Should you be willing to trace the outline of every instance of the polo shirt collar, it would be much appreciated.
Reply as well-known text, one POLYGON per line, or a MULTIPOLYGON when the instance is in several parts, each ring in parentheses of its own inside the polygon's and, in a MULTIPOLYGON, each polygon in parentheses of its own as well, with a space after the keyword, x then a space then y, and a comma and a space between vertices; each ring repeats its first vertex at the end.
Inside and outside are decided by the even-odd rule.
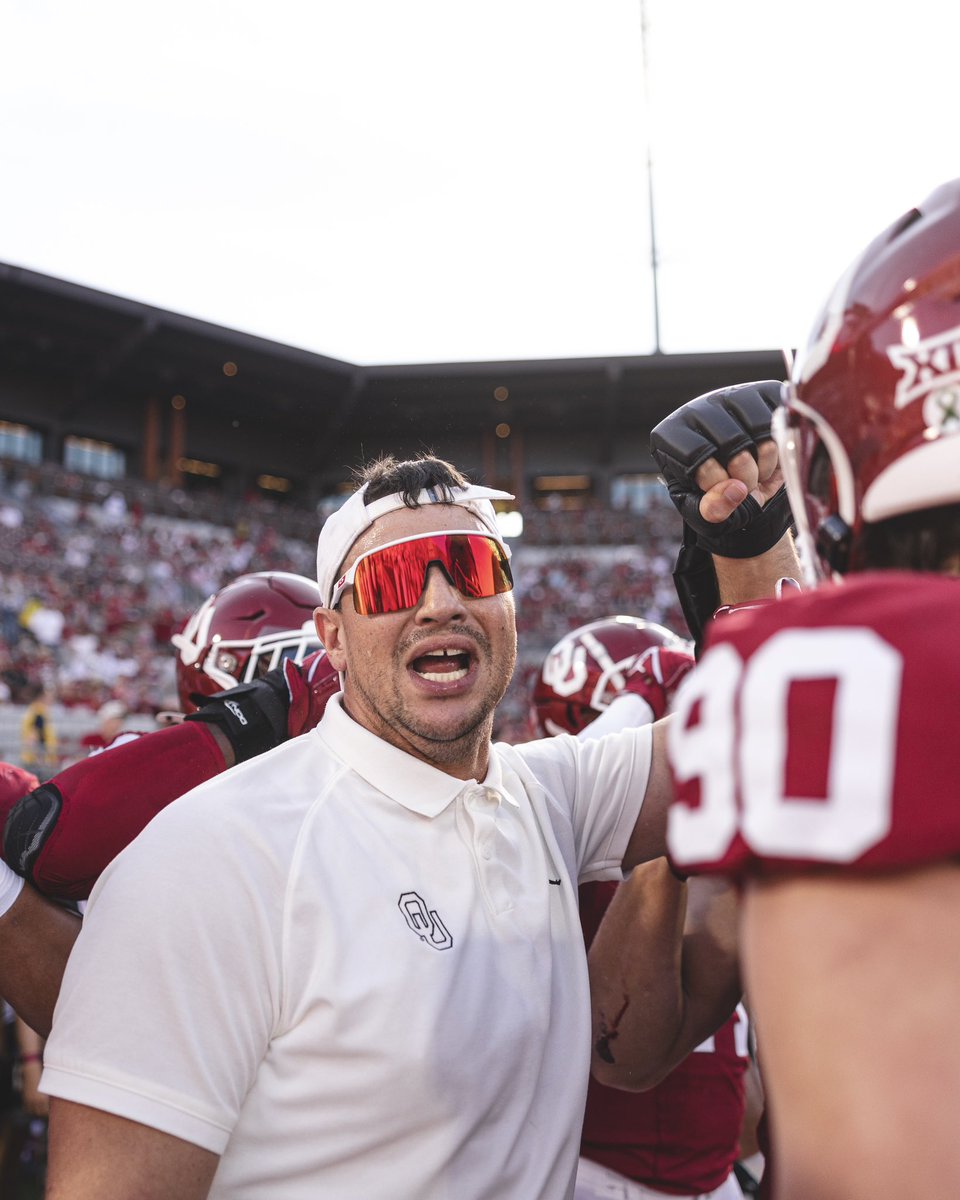
MULTIPOLYGON (((408 809, 426 817, 437 817, 466 787, 477 786, 477 780, 461 780, 450 775, 390 744, 352 719, 343 709, 341 693, 329 699, 316 733, 331 751, 369 784, 408 809)), ((501 771, 497 755, 491 745, 487 776, 482 783, 501 792, 501 771)))

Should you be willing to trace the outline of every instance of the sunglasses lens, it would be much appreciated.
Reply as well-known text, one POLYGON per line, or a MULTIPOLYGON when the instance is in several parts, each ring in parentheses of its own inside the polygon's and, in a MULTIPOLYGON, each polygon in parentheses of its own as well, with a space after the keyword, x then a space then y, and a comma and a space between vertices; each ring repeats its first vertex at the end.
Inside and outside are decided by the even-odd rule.
POLYGON ((455 587, 463 594, 472 598, 490 597, 510 589, 513 585, 507 561, 501 549, 492 539, 459 535, 448 538, 448 558, 445 565, 455 587))
POLYGON ((493 539, 479 535, 454 534, 429 536, 386 547, 359 561, 353 583, 354 609, 362 615, 396 612, 416 606, 423 591, 428 568, 435 563, 440 564, 455 587, 468 598, 488 597, 510 590, 513 585, 509 564, 502 549, 493 539))
POLYGON ((423 573, 417 579, 417 570, 413 554, 403 554, 405 546, 394 546, 375 553, 359 562, 353 584, 353 601, 355 610, 362 615, 396 612, 415 605, 423 586, 423 573))

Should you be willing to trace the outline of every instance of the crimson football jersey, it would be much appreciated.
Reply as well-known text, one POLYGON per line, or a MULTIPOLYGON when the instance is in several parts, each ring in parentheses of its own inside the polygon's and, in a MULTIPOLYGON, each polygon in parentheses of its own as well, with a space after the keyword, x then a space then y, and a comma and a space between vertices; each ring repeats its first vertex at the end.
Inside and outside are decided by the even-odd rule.
MULTIPOLYGON (((632 1179, 668 1193, 694 1195, 713 1191, 727 1179, 737 1155, 740 1130, 744 1113, 744 1075, 748 1062, 748 1027, 742 1006, 712 1037, 687 1057, 657 1086, 645 1092, 631 1093, 590 1080, 581 1145, 581 1155, 632 1179)), ((616 880, 583 884, 579 889, 581 920, 587 945, 591 943, 601 919, 618 886, 616 880)))
POLYGON ((713 622, 708 651, 677 693, 668 745, 677 796, 669 814, 668 843, 671 857, 682 869, 738 875, 814 864, 863 871, 906 866, 953 858, 960 854, 960 736, 960 645, 954 633, 960 604, 960 582, 943 576, 888 572, 859 575, 713 622))

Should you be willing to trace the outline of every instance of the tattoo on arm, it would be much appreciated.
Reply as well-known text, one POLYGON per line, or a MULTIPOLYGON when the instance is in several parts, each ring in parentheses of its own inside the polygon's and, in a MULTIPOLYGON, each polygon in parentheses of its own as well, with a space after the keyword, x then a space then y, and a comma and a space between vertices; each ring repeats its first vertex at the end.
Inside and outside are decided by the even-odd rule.
POLYGON ((630 1002, 629 996, 624 994, 623 1004, 608 1025, 606 1015, 601 1011, 599 1015, 600 1034, 595 1043, 595 1051, 599 1058, 608 1063, 612 1064, 616 1062, 610 1045, 619 1035, 619 1025, 629 1006, 630 1002))

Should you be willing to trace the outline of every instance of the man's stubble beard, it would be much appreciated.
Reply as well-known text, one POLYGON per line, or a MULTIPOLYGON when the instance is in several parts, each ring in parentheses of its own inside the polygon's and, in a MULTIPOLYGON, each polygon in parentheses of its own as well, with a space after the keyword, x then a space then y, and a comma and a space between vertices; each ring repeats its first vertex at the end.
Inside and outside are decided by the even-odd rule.
MULTIPOLYGON (((439 763, 458 763, 477 746, 490 741, 494 711, 508 688, 515 667, 516 655, 515 646, 513 656, 507 665, 506 678, 501 681, 494 676, 484 694, 477 698, 475 712, 466 714, 460 724, 448 730, 438 731, 434 725, 416 719, 403 700, 395 694, 389 703, 377 702, 363 686, 354 681, 354 685, 371 711, 377 712, 386 726, 403 732, 408 740, 430 745, 430 758, 439 763)), ((475 641, 483 655, 490 661, 493 657, 491 643, 482 631, 455 628, 452 632, 465 633, 475 641)), ((408 642, 395 650, 393 657, 395 672, 402 673, 405 669, 403 660, 412 643, 408 642)), ((436 702, 443 705, 442 699, 436 702)))

